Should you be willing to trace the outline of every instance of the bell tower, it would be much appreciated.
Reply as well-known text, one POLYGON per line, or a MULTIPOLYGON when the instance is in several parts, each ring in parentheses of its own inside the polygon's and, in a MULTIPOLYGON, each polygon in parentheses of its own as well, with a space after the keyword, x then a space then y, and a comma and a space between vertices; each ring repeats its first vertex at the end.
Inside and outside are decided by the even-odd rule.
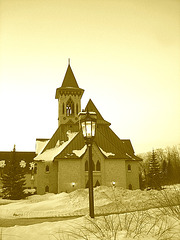
POLYGON ((84 90, 80 88, 79 87, 76 80, 71 68, 69 60, 67 70, 62 84, 61 87, 56 89, 56 93, 55 98, 58 99, 58 125, 67 123, 70 120, 74 123, 78 121, 78 114, 81 110, 81 99, 84 92, 84 90))

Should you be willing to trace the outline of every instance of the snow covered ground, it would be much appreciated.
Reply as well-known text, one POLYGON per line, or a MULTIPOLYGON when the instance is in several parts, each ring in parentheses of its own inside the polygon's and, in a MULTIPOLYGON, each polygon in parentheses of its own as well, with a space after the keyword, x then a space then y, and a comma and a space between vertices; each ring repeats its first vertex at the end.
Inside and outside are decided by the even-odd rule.
POLYGON ((120 188, 98 187, 94 189, 95 214, 99 215, 93 220, 88 217, 88 189, 79 189, 73 192, 56 194, 36 195, 29 197, 25 200, 14 200, 12 201, 0 199, 0 213, 0 218, 25 218, 67 216, 82 216, 76 219, 53 222, 47 222, 26 226, 17 226, 6 228, 1 228, 1 235, 0 239, 6 240, 27 239, 49 240, 57 239, 61 240, 76 239, 126 239, 131 239, 135 238, 142 239, 180 239, 180 186, 176 185, 176 187, 168 187, 162 191, 151 190, 149 191, 133 190, 133 191, 120 188), (119 212, 122 214, 111 214, 119 212), (109 214, 109 216, 98 216, 109 214))

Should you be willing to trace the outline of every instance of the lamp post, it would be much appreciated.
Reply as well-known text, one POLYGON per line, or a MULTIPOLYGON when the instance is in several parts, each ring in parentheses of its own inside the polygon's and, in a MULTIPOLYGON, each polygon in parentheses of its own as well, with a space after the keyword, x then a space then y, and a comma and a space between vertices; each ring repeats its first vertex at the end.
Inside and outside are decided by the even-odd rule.
POLYGON ((89 168, 88 172, 89 184, 89 213, 91 218, 94 218, 94 206, 93 187, 93 177, 92 152, 92 144, 95 136, 96 130, 96 123, 97 117, 95 112, 90 112, 86 111, 88 112, 81 112, 79 113, 80 127, 81 125, 83 135, 88 148, 89 156, 89 168))

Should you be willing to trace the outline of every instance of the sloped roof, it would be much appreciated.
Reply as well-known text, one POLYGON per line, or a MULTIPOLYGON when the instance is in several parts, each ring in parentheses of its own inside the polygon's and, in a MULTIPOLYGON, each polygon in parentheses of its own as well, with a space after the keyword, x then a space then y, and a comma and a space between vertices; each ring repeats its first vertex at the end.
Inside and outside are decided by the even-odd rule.
POLYGON ((51 138, 41 153, 45 152, 45 151, 56 147, 59 143, 64 142, 68 140, 67 133, 70 129, 71 132, 77 132, 79 131, 79 127, 78 123, 74 124, 62 124, 58 127, 56 131, 51 138))
MULTIPOLYGON (((123 144, 122 140, 118 139, 116 135, 112 132, 108 130, 109 126, 104 126, 104 133, 102 133, 97 127, 96 136, 94 142, 97 146, 104 156, 106 158, 122 159, 131 160, 141 160, 137 157, 136 157, 132 151, 132 146, 133 145, 129 144, 130 140, 126 140, 123 144), (111 137, 109 138, 107 137, 110 132, 111 132, 111 137)), ((81 130, 69 143, 56 157, 55 159, 76 158, 81 158, 84 154, 85 153, 87 148, 86 148, 83 136, 81 130)))
MULTIPOLYGON (((34 160, 48 160, 52 161, 56 159, 75 158, 81 158, 86 151, 85 143, 84 138, 81 131, 80 132, 78 122, 74 124, 61 124, 52 137, 43 150, 34 160), (68 137, 68 134, 70 134, 69 130, 71 130, 71 138, 68 137)), ((104 120, 102 116, 91 100, 90 99, 86 107, 86 110, 92 111, 97 113, 97 125, 96 134, 94 142, 98 147, 100 151, 101 151, 105 158, 110 158, 132 160, 142 160, 135 156, 133 148, 129 139, 121 140, 112 130, 109 126, 110 124, 104 120)))
POLYGON ((85 110, 86 111, 88 110, 90 112, 96 112, 97 118, 97 123, 100 124, 106 124, 110 126, 112 124, 105 120, 104 119, 96 107, 91 99, 90 99, 87 104, 85 110))
POLYGON ((52 148, 48 149, 45 151, 44 151, 40 154, 34 158, 34 160, 47 161, 53 161, 59 153, 61 153, 72 140, 78 133, 79 132, 73 132, 73 133, 69 131, 67 133, 67 139, 68 137, 67 141, 59 142, 57 142, 56 146, 52 148))

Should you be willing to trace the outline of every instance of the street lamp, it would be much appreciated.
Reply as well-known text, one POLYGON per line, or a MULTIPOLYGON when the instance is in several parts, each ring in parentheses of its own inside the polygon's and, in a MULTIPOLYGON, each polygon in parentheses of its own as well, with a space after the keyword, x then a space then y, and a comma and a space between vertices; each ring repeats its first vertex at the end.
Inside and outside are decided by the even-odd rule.
POLYGON ((93 187, 93 177, 92 152, 92 144, 95 136, 96 130, 96 125, 97 117, 95 112, 90 112, 86 111, 88 112, 81 112, 79 113, 80 127, 82 128, 82 132, 86 143, 88 148, 89 154, 89 172, 88 170, 89 176, 89 213, 91 218, 94 218, 94 206, 93 187))

